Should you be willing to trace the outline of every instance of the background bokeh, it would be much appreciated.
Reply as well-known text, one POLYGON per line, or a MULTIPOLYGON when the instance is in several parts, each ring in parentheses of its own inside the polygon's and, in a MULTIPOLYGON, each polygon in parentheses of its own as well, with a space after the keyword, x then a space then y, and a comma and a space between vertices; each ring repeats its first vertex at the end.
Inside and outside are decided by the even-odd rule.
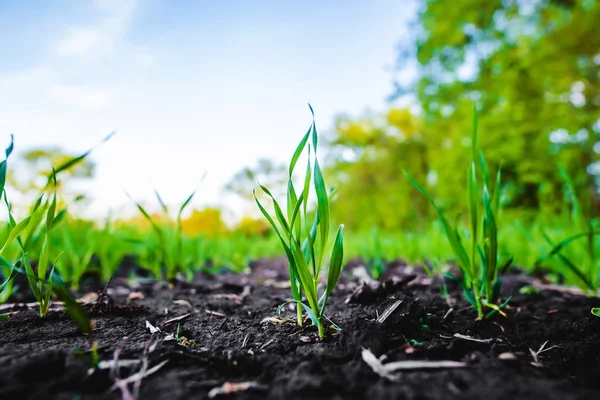
POLYGON ((311 121, 307 103, 312 104, 326 151, 321 152, 329 185, 337 187, 332 213, 354 231, 419 229, 433 220, 432 210, 403 177, 403 169, 425 184, 445 208, 458 213, 464 208, 465 161, 468 157, 474 102, 479 110, 481 142, 493 171, 502 166, 504 212, 524 221, 551 220, 571 211, 559 166, 571 177, 585 211, 593 215, 597 210, 600 143, 600 5, 596 0, 412 1, 248 2, 98 0, 75 2, 3 2, 0 6, 0 48, 5 56, 0 63, 0 132, 5 143, 13 133, 18 159, 9 173, 10 195, 25 199, 36 194, 43 181, 35 182, 65 155, 76 155, 98 144, 110 131, 118 132, 107 142, 97 146, 86 162, 62 177, 61 190, 73 214, 101 220, 107 215, 130 219, 136 215, 135 204, 127 195, 156 211, 155 189, 169 205, 181 204, 192 190, 198 190, 187 215, 217 230, 240 223, 250 225, 258 212, 251 196, 258 180, 276 188, 285 186, 285 164, 311 121))

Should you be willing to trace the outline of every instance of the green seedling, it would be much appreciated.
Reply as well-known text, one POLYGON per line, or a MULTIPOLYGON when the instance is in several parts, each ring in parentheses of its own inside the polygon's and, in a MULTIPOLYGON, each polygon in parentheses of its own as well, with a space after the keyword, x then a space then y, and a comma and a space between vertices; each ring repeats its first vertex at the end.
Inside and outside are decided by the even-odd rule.
MULTIPOLYGON (((5 302, 18 290, 18 286, 14 286, 14 279, 17 273, 11 268, 12 264, 6 265, 0 261, 0 271, 2 271, 3 278, 0 278, 0 304, 5 302)), ((19 257, 6 257, 5 255, 1 255, 3 259, 8 260, 16 259, 19 257)))
POLYGON ((188 348, 197 343, 195 340, 191 340, 184 336, 180 335, 180 324, 177 324, 177 327, 175 335, 175 339, 178 344, 183 347, 188 348))
MULTIPOLYGON (((10 286, 9 286, 16 275, 16 271, 12 270, 11 271, 9 275, 6 279, 5 281, 0 284, 0 298, 2 298, 3 294, 7 287, 8 287, 10 291, 10 286)), ((0 322, 5 321, 9 319, 11 315, 10 313, 0 313, 0 322)))
POLYGON ((87 314, 66 287, 63 281, 61 281, 57 274, 50 274, 50 279, 39 278, 38 274, 28 272, 27 270, 23 270, 20 266, 25 264, 24 261, 25 257, 22 257, 16 264, 12 264, 4 258, 0 256, 0 262, 3 266, 8 267, 13 271, 11 277, 19 273, 27 276, 28 279, 36 282, 36 287, 41 287, 42 285, 47 288, 52 288, 52 292, 59 300, 63 302, 66 311, 81 330, 86 336, 91 337, 91 333, 93 329, 93 325, 87 314))
POLYGON ((592 308, 591 313, 596 316, 599 317, 600 317, 600 308, 592 308))
MULTIPOLYGON (((57 184, 57 175, 81 162, 92 152, 94 147, 79 156, 71 158, 58 166, 48 175, 46 184, 37 200, 31 208, 28 215, 18 224, 11 213, 11 206, 6 195, 4 187, 6 181, 7 161, 13 149, 13 139, 11 135, 11 144, 6 150, 6 159, 0 165, 0 188, 8 211, 9 221, 9 233, 0 250, 0 255, 7 260, 14 260, 18 258, 20 265, 25 267, 31 290, 42 307, 40 311, 44 314, 44 308, 49 306, 49 298, 52 292, 51 287, 45 285, 52 283, 41 283, 33 278, 34 275, 45 280, 50 266, 55 267, 58 257, 54 263, 50 263, 50 250, 52 246, 49 234, 52 229, 61 221, 66 214, 66 209, 57 212, 56 190, 57 184), (32 275, 33 269, 29 260, 34 256, 37 260, 37 272, 32 275), (14 241, 19 245, 17 247, 13 246, 14 241)), ((112 133, 102 140, 102 144, 110 139, 114 133, 112 133)), ((3 270, 6 276, 7 266, 3 264, 3 270)))
MULTIPOLYGON (((39 303, 40 311, 40 316, 44 317, 48 311, 51 302, 52 292, 52 282, 47 283, 45 280, 53 274, 56 265, 60 256, 58 256, 52 264, 50 261, 51 241, 49 239, 50 232, 58 220, 56 220, 56 192, 54 192, 50 201, 48 198, 42 208, 46 217, 41 226, 41 250, 37 264, 37 275, 32 268, 26 248, 22 246, 23 255, 22 260, 24 264, 30 288, 36 299, 39 303), (33 278, 36 274, 38 279, 33 278)), ((17 225, 10 211, 9 216, 11 226, 16 227, 17 225)))
POLYGON ((100 362, 100 355, 98 350, 98 346, 96 342, 91 342, 89 350, 79 347, 76 348, 75 353, 78 356, 90 367, 92 371, 97 370, 100 362))
MULTIPOLYGON (((0 300, 5 301, 13 294, 13 289, 12 282, 16 275, 16 272, 12 263, 7 260, 18 258, 18 257, 13 258, 14 256, 14 251, 12 251, 10 255, 6 254, 11 250, 10 246, 16 239, 23 230, 27 227, 29 220, 26 219, 16 227, 9 225, 6 236, 2 243, 2 247, 0 250, 0 262, 5 279, 0 286, 0 300)), ((7 162, 9 157, 13 150, 13 137, 11 134, 11 142, 5 151, 5 159, 0 164, 0 197, 3 197, 6 201, 5 187, 7 171, 7 162)), ((9 315, 3 313, 2 320, 8 319, 9 315)))
POLYGON ((50 305, 50 300, 52 293, 51 284, 41 283, 36 279, 34 279, 34 275, 44 281, 47 277, 47 272, 50 261, 50 246, 48 238, 49 232, 55 222, 56 212, 56 193, 50 202, 47 198, 44 203, 44 194, 42 194, 35 203, 30 214, 17 224, 10 210, 10 205, 4 187, 6 176, 7 161, 13 149, 12 136, 11 138, 11 145, 5 150, 6 158, 0 165, 0 187, 8 211, 10 231, 0 251, 0 255, 5 268, 11 268, 14 272, 14 267, 8 259, 4 258, 9 245, 16 241, 20 247, 21 253, 19 264, 24 265, 30 287, 40 307, 40 316, 45 316, 50 305), (41 250, 37 265, 38 269, 36 276, 30 263, 27 248, 33 235, 29 235, 24 245, 21 236, 26 230, 34 232, 40 219, 39 215, 45 215, 46 219, 42 226, 41 250))
POLYGON ((369 253, 369 260, 368 265, 370 272, 374 279, 379 279, 384 272, 386 264, 384 259, 382 256, 383 252, 379 229, 375 228, 371 230, 371 235, 370 248, 372 249, 369 253))
MULTIPOLYGON (((254 191, 254 197, 259 209, 268 221, 279 238, 288 260, 293 301, 297 306, 298 325, 303 325, 303 308, 312 322, 318 329, 319 337, 324 337, 325 331, 323 322, 325 307, 329 296, 334 289, 341 273, 343 257, 343 236, 344 224, 340 225, 334 240, 324 292, 319 298, 318 292, 324 258, 327 251, 330 226, 330 198, 317 157, 317 148, 318 140, 313 111, 309 104, 313 118, 313 122, 295 150, 290 162, 287 189, 287 217, 271 193, 266 187, 259 185, 261 190, 272 200, 277 222, 271 216, 258 199, 254 191), (307 147, 307 166, 302 191, 298 195, 292 179, 296 163, 307 147), (311 182, 315 192, 317 203, 315 215, 311 222, 308 206, 311 182), (308 304, 303 302, 304 294, 308 304), (312 140, 312 146, 308 139, 312 140)), ((283 305, 278 308, 279 313, 283 305)))
POLYGON ((94 246, 91 245, 93 240, 91 231, 81 232, 72 231, 74 230, 67 228, 61 230, 61 237, 65 252, 63 258, 64 262, 57 266, 61 274, 69 285, 75 290, 79 290, 79 285, 82 277, 90 265, 94 254, 94 246), (76 245, 75 240, 80 233, 84 235, 82 244, 76 245))
MULTIPOLYGON (((19 273, 26 275, 34 295, 39 302, 41 316, 45 315, 49 305, 51 294, 46 291, 50 289, 54 295, 62 301, 67 312, 86 335, 91 335, 92 325, 89 317, 67 289, 57 275, 50 273, 49 280, 46 276, 49 256, 48 234, 52 227, 61 220, 64 215, 64 210, 56 214, 56 197, 55 192, 51 202, 47 199, 45 204, 49 207, 43 212, 38 211, 41 207, 43 195, 36 202, 30 214, 17 224, 14 219, 5 189, 7 166, 7 161, 13 149, 13 138, 11 135, 11 143, 5 151, 6 159, 0 163, 0 195, 6 204, 9 218, 9 233, 0 250, 0 263, 4 269, 10 269, 10 275, 0 287, 0 293, 12 279, 19 273), (40 214, 46 215, 46 219, 41 233, 36 236, 41 238, 42 248, 38 263, 38 272, 34 273, 29 263, 27 249, 31 235, 24 240, 22 236, 27 230, 34 231, 41 219, 40 214), (20 257, 15 264, 5 257, 9 247, 13 242, 17 243, 21 252, 20 257), (25 270, 21 269, 24 264, 25 270)), ((53 187, 56 188, 56 169, 52 176, 53 187)))
MULTIPOLYGON (((179 208, 175 222, 169 222, 166 227, 155 221, 152 217, 140 203, 135 204, 142 215, 150 224, 158 242, 158 248, 159 254, 158 261, 166 271, 166 278, 170 280, 175 278, 179 271, 186 273, 187 267, 184 262, 183 256, 182 233, 182 215, 185 209, 190 204, 195 194, 195 190, 188 197, 179 208)), ((169 209, 157 191, 154 192, 166 218, 169 218, 169 209)))
POLYGON ((92 248, 94 248, 99 260, 100 274, 103 283, 108 283, 122 262, 127 252, 124 239, 123 241, 113 227, 110 220, 106 220, 104 226, 96 238, 92 248))
POLYGON ((467 177, 467 195, 469 231, 470 246, 465 246, 463 237, 459 232, 458 221, 453 227, 448 221, 443 211, 425 189, 404 170, 405 175, 413 186, 426 197, 435 210, 451 247, 462 275, 460 279, 450 274, 445 275, 460 282, 466 299, 477 311, 478 318, 482 319, 490 316, 497 312, 503 313, 501 309, 507 304, 508 300, 502 304, 498 305, 503 273, 508 269, 512 262, 512 257, 501 266, 499 261, 497 220, 500 208, 500 191, 501 173, 499 168, 495 180, 495 188, 493 188, 487 164, 482 151, 478 146, 477 135, 477 111, 474 107, 473 131, 471 139, 472 155, 467 177), (492 308, 491 312, 484 314, 484 307, 492 308), (482 177, 480 185, 478 176, 482 177))
POLYGON ((597 253, 596 246, 596 236, 600 235, 599 222, 597 219, 589 217, 592 212, 584 213, 582 209, 582 204, 576 193, 575 185, 568 172, 559 166, 559 174, 563 179, 567 196, 571 207, 570 219, 569 223, 576 229, 577 233, 573 234, 557 243, 554 241, 546 231, 542 229, 542 234, 546 244, 552 249, 536 261, 535 266, 539 266, 544 262, 554 257, 558 258, 562 264, 577 278, 583 289, 596 293, 600 286, 600 258, 597 253), (578 255, 583 255, 585 259, 582 263, 576 263, 565 253, 567 249, 576 246, 576 251, 578 255), (580 268, 576 265, 582 265, 580 268))

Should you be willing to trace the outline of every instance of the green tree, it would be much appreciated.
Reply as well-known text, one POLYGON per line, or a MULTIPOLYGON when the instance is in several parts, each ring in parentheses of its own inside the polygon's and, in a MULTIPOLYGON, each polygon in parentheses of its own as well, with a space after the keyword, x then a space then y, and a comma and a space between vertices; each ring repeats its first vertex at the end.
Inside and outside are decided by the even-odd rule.
POLYGON ((254 206, 253 190, 257 187, 258 182, 266 186, 273 188, 273 194, 278 194, 285 193, 287 182, 287 169, 285 165, 281 164, 276 164, 273 160, 262 158, 257 161, 255 166, 244 168, 235 174, 224 187, 225 191, 235 194, 248 201, 254 206))
POLYGON ((558 212, 561 204, 563 184, 557 171, 557 164, 562 164, 573 178, 582 198, 593 199, 598 191, 595 182, 598 156, 593 149, 600 136, 600 2, 593 0, 511 0, 499 1, 477 0, 427 0, 419 11, 417 26, 416 53, 419 74, 416 83, 401 88, 399 95, 415 90, 423 112, 423 132, 427 147, 429 168, 438 183, 431 186, 437 197, 450 200, 452 207, 464 204, 462 165, 470 152, 468 139, 472 117, 472 101, 476 101, 480 111, 480 129, 482 146, 493 166, 502 164, 504 187, 512 208, 558 212))
POLYGON ((332 209, 336 219, 345 221, 346 225, 354 229, 367 229, 375 226, 386 229, 404 228, 409 221, 413 224, 420 222, 415 217, 415 208, 426 215, 429 211, 422 199, 415 191, 410 191, 408 182, 402 178, 402 169, 409 169, 424 181, 428 171, 426 156, 426 147, 421 131, 421 121, 407 109, 392 109, 386 114, 367 115, 356 120, 344 115, 337 118, 334 134, 330 141, 329 165, 326 171, 336 188, 335 205, 332 209))
MULTIPOLYGON (((7 184, 27 200, 24 204, 29 204, 29 200, 33 199, 46 189, 49 177, 52 173, 52 168, 56 168, 79 156, 79 154, 72 154, 58 147, 32 148, 20 154, 14 163, 15 167, 7 172, 7 184)), ((84 201, 85 193, 79 189, 74 188, 75 184, 94 177, 95 165, 90 159, 85 158, 59 173, 56 190, 59 203, 66 204, 75 201, 84 201)))

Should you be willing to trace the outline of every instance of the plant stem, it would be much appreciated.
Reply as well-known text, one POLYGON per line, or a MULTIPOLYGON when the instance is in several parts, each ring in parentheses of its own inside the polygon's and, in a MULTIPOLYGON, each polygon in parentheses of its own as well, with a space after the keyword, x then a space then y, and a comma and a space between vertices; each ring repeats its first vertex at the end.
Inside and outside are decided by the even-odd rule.
POLYGON ((319 338, 323 338, 324 336, 324 326, 323 322, 321 318, 318 318, 318 330, 319 338))
POLYGON ((297 318, 298 324, 299 326, 303 326, 303 317, 302 306, 299 304, 296 305, 297 309, 297 318))
POLYGON ((481 292, 480 294, 481 289, 479 281, 476 278, 472 283, 473 291, 477 309, 478 319, 483 319, 483 309, 481 297, 481 292))

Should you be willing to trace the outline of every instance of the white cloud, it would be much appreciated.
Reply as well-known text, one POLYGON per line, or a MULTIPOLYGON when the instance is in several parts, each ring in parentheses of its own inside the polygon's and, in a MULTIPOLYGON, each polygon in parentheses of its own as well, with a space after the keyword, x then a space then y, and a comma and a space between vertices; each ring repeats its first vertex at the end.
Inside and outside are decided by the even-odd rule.
POLYGON ((156 66, 158 63, 157 56, 148 50, 140 50, 134 55, 134 59, 137 65, 138 65, 145 68, 156 66))
POLYGON ((103 35, 99 29, 90 27, 81 27, 77 28, 72 28, 70 33, 57 44, 56 49, 56 53, 60 56, 66 57, 82 55, 93 50, 102 42, 103 35))
POLYGON ((99 21, 88 26, 77 26, 68 28, 68 32, 62 39, 57 42, 55 49, 55 53, 62 57, 83 56, 93 53, 112 53, 115 49, 137 8, 137 0, 96 0, 94 3, 99 12, 99 21))
POLYGON ((94 3, 95 7, 101 10, 117 16, 122 15, 130 15, 137 6, 137 0, 95 0, 94 3))
POLYGON ((51 92, 54 99, 68 106, 77 107, 85 109, 94 110, 104 108, 111 104, 112 96, 109 90, 79 86, 71 86, 58 84, 53 86, 51 92))

